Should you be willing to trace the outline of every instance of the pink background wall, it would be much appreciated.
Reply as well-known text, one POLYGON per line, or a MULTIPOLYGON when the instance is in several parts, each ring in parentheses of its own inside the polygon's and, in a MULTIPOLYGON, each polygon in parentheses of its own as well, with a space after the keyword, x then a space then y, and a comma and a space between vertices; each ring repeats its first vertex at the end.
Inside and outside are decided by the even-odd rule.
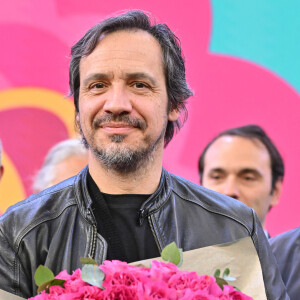
POLYGON ((209 0, 197 1, 174 1, 169 3, 161 1, 153 1, 143 4, 136 0, 103 1, 59 0, 40 1, 36 0, 2 2, 0 13, 0 135, 4 148, 5 175, 0 187, 0 210, 4 211, 8 206, 30 194, 33 175, 39 168, 48 149, 57 142, 73 135, 73 100, 64 98, 68 93, 68 68, 70 47, 92 26, 108 15, 124 9, 138 8, 151 12, 159 22, 166 22, 180 39, 186 60, 187 79, 195 94, 188 102, 189 119, 181 131, 173 140, 165 151, 164 166, 170 171, 198 183, 197 164, 199 154, 210 139, 222 129, 253 123, 261 125, 272 138, 282 154, 286 165, 286 175, 280 204, 270 212, 267 221, 267 229, 274 235, 300 225, 299 216, 299 204, 297 191, 298 179, 300 143, 298 136, 300 115, 300 97, 296 90, 286 81, 269 70, 250 61, 227 55, 211 53, 209 47, 213 21, 212 5, 209 0))

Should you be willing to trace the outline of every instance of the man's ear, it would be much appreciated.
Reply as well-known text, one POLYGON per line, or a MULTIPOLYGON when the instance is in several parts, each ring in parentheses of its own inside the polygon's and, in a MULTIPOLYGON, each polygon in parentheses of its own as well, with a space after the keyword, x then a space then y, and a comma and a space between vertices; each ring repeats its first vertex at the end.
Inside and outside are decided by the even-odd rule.
POLYGON ((178 109, 170 109, 169 113, 168 114, 168 120, 171 121, 176 121, 179 117, 180 113, 178 109))
POLYGON ((75 122, 74 126, 75 128, 75 132, 80 134, 80 121, 79 112, 76 112, 75 118, 75 122))
POLYGON ((270 205, 273 206, 274 206, 278 204, 282 189, 282 183, 283 183, 282 179, 278 179, 275 184, 271 197, 272 197, 270 205))

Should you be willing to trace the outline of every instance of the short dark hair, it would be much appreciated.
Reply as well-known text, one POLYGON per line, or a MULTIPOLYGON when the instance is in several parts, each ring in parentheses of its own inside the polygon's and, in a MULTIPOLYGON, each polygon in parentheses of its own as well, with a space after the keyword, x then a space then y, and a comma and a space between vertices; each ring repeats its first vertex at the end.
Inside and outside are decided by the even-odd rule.
POLYGON ((79 104, 80 72, 79 67, 81 58, 90 54, 96 47, 102 35, 122 30, 133 30, 138 29, 146 31, 154 37, 159 43, 162 49, 164 69, 166 81, 166 86, 168 97, 168 111, 175 109, 183 112, 184 117, 173 122, 168 121, 165 137, 165 146, 170 142, 176 130, 180 129, 187 118, 186 99, 193 95, 187 84, 185 76, 185 66, 184 59, 182 54, 179 40, 166 24, 152 24, 148 15, 142 11, 138 10, 132 10, 122 14, 109 18, 92 27, 71 49, 71 60, 69 68, 69 77, 70 95, 74 95, 74 103, 77 114, 79 111, 79 104))
POLYGON ((271 193, 274 191, 275 185, 278 180, 283 180, 284 174, 284 163, 282 158, 279 152, 272 141, 265 132, 259 125, 248 125, 234 128, 225 130, 220 133, 210 141, 201 154, 199 159, 198 166, 199 173, 200 177, 200 181, 202 184, 202 178, 204 169, 204 165, 205 155, 210 146, 219 138, 223 136, 237 136, 252 139, 257 139, 266 147, 268 152, 270 156, 271 163, 272 177, 272 186, 271 193))

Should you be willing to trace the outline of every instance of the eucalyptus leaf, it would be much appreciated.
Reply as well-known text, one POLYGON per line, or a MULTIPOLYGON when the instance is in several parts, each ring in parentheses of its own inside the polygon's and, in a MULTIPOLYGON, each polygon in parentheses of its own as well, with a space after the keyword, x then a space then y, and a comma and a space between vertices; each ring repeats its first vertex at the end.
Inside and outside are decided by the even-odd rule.
POLYGON ((47 294, 49 291, 49 287, 52 286, 56 286, 54 285, 64 287, 64 285, 63 285, 65 281, 66 280, 61 279, 57 279, 53 278, 55 279, 50 280, 46 282, 45 282, 38 287, 37 292, 39 293, 44 290, 46 290, 47 294))
POLYGON ((80 260, 81 264, 86 265, 84 264, 98 265, 98 263, 93 259, 89 257, 81 257, 80 260))
POLYGON ((180 258, 180 262, 176 265, 179 267, 182 265, 183 261, 183 252, 181 248, 179 248, 180 258))
POLYGON ((103 282, 105 277, 105 274, 102 270, 101 271, 97 265, 87 264, 85 264, 82 269, 81 275, 81 279, 86 282, 94 286, 96 286, 102 289, 104 289, 104 287, 102 285, 103 282))
POLYGON ((36 270, 34 277, 36 285, 39 286, 46 282, 50 281, 50 280, 54 279, 54 275, 52 271, 48 268, 42 265, 40 265, 36 270))
POLYGON ((161 253, 161 256, 164 261, 167 261, 172 263, 178 266, 181 265, 183 259, 183 255, 182 251, 183 250, 178 248, 175 242, 172 242, 163 249, 161 253))
POLYGON ((225 279, 227 281, 236 281, 236 278, 234 277, 228 276, 224 276, 223 279, 225 279))

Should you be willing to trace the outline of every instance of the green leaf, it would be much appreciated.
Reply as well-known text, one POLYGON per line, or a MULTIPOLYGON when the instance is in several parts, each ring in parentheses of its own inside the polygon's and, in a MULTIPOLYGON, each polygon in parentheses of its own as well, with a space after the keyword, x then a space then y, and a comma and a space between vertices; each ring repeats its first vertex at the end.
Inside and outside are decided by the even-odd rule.
POLYGON ((214 276, 215 278, 220 277, 221 272, 220 269, 216 269, 216 272, 215 270, 214 276))
POLYGON ((182 264, 183 256, 182 249, 179 249, 176 244, 175 242, 172 242, 163 249, 161 253, 161 256, 164 261, 167 261, 179 266, 182 264))
POLYGON ((54 275, 52 271, 48 268, 42 265, 40 265, 37 269, 34 276, 35 282, 37 286, 39 286, 46 282, 51 280, 54 279, 54 275))
POLYGON ((98 263, 93 259, 89 257, 82 257, 81 256, 80 261, 83 265, 88 264, 94 265, 98 265, 98 263))
POLYGON ((105 277, 105 273, 101 270, 100 270, 98 266, 91 264, 85 264, 82 269, 81 275, 81 279, 86 282, 94 286, 96 286, 102 289, 104 289, 104 287, 102 285, 103 282, 105 277))
POLYGON ((228 276, 230 273, 229 267, 228 269, 227 267, 224 271, 222 276, 223 278, 228 276))
POLYGON ((222 278, 218 277, 216 277, 216 282, 223 291, 223 286, 226 285, 228 285, 228 282, 222 278))
POLYGON ((45 282, 39 286, 37 292, 39 293, 44 290, 48 293, 49 291, 49 287, 51 286, 55 286, 55 285, 63 287, 65 286, 63 285, 65 281, 66 280, 61 279, 57 279, 53 278, 55 279, 50 280, 46 282, 45 282))

